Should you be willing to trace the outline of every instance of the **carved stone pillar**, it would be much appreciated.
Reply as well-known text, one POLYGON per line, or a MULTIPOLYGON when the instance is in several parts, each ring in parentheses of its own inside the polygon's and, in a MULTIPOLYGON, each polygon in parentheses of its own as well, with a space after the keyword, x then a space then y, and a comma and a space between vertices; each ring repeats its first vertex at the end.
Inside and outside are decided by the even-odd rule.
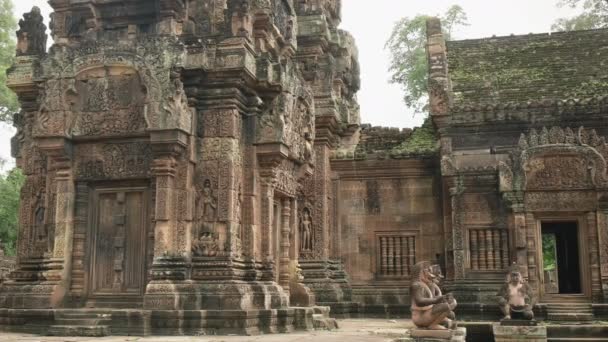
POLYGON ((289 295, 290 277, 289 267, 290 261, 289 253, 290 243, 289 237, 291 230, 291 204, 292 200, 288 198, 284 198, 282 201, 281 220, 280 260, 279 271, 279 283, 289 295))
POLYGON ((151 138, 154 155, 153 168, 153 174, 156 180, 155 226, 154 257, 151 273, 154 280, 182 280, 186 278, 186 268, 187 254, 179 245, 177 210, 178 204, 178 199, 176 187, 177 159, 183 152, 188 140, 186 134, 180 131, 157 131, 152 134, 151 138))
POLYGON ((522 274, 526 277, 528 276, 527 259, 527 248, 526 225, 526 217, 524 212, 513 212, 513 226, 512 230, 514 238, 514 252, 513 261, 522 266, 522 274))
POLYGON ((522 265, 527 265, 528 269, 527 276, 524 272, 524 277, 527 277, 530 284, 538 293, 540 284, 539 283, 539 278, 541 270, 537 259, 536 250, 542 247, 542 241, 537 241, 536 236, 536 231, 537 227, 536 220, 533 213, 529 212, 525 212, 526 240, 526 249, 522 250, 521 254, 527 258, 526 262, 522 265))
POLYGON ((274 218, 274 183, 268 179, 262 180, 261 193, 261 253, 267 272, 264 276, 264 279, 273 279, 272 273, 273 263, 272 257, 271 242, 272 229, 274 218))
POLYGON ((72 160, 72 144, 64 138, 45 138, 38 141, 39 148, 49 157, 51 171, 54 171, 54 180, 56 195, 54 211, 54 234, 48 234, 49 251, 45 255, 44 276, 48 283, 52 285, 52 293, 49 305, 54 308, 64 306, 71 282, 72 262, 72 255, 74 228, 75 186, 73 177, 72 160))
POLYGON ((58 284, 56 287, 51 300, 52 307, 61 307, 69 290, 71 282, 73 240, 74 230, 74 217, 75 189, 70 159, 66 157, 59 157, 52 161, 56 170, 56 178, 57 196, 56 201, 54 247, 52 252, 51 269, 46 279, 58 280, 58 284))
POLYGON ((607 203, 600 203, 601 209, 598 213, 598 223, 597 225, 599 241, 600 269, 601 282, 602 290, 603 302, 608 304, 608 206, 606 206, 607 203))
POLYGON ((462 176, 458 176, 453 187, 449 189, 450 194, 452 221, 452 231, 454 263, 454 278, 457 280, 465 278, 465 235, 463 218, 464 212, 462 195, 464 191, 464 188, 462 176))

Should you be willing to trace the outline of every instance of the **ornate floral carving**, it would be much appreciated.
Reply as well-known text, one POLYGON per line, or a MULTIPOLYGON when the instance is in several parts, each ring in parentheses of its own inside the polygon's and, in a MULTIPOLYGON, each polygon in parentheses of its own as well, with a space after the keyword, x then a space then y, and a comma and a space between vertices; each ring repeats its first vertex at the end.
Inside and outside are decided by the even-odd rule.
POLYGON ((80 179, 117 179, 141 177, 149 177, 152 157, 151 150, 149 144, 141 143, 106 144, 94 145, 92 144, 80 145, 76 147, 76 155, 77 157, 75 171, 76 176, 80 179))
POLYGON ((528 169, 526 176, 526 189, 530 190, 541 189, 557 189, 588 188, 593 186, 587 167, 588 161, 577 156, 556 155, 558 156, 548 156, 540 158, 535 158, 529 161, 527 165, 528 169))
POLYGON ((606 159, 608 161, 608 146, 604 138, 600 138, 595 130, 587 130, 580 126, 576 133, 570 128, 553 127, 549 129, 542 127, 540 135, 534 128, 527 134, 522 134, 519 141, 519 150, 513 155, 514 185, 513 190, 570 189, 595 188, 608 183, 606 159))
POLYGON ((597 197, 594 192, 578 191, 572 191, 568 192, 527 192, 525 195, 525 205, 527 210, 534 211, 560 211, 564 210, 571 211, 592 211, 597 209, 597 197))
POLYGON ((73 127, 71 131, 73 135, 79 136, 98 135, 121 135, 143 131, 146 126, 144 113, 146 100, 145 89, 137 72, 130 74, 124 73, 119 76, 105 75, 105 77, 86 78, 76 82, 74 87, 68 89, 64 95, 66 104, 73 110, 75 115, 73 127))

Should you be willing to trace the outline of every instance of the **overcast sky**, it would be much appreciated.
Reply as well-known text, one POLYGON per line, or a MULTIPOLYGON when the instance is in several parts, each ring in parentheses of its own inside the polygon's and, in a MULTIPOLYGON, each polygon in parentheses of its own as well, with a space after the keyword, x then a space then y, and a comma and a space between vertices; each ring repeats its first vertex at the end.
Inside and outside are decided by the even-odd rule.
MULTIPOLYGON (((442 13, 453 4, 460 4, 468 14, 470 26, 454 33, 456 39, 478 38, 499 35, 522 34, 548 32, 555 19, 573 14, 572 9, 556 9, 557 0, 517 0, 503 1, 469 0, 343 0, 343 21, 342 28, 352 32, 357 42, 360 53, 362 88, 358 95, 361 106, 362 121, 376 125, 396 127, 412 127, 420 124, 423 118, 419 115, 415 116, 402 103, 402 92, 398 86, 389 84, 390 75, 387 70, 389 63, 388 53, 384 48, 384 43, 389 36, 393 25, 400 18, 406 16, 410 17, 421 13, 434 15, 442 13)), ((47 18, 50 10, 46 0, 13 0, 17 17, 35 5, 40 7, 47 18)), ((7 158, 10 154, 10 137, 12 133, 5 127, 0 129, 0 157, 7 158)))

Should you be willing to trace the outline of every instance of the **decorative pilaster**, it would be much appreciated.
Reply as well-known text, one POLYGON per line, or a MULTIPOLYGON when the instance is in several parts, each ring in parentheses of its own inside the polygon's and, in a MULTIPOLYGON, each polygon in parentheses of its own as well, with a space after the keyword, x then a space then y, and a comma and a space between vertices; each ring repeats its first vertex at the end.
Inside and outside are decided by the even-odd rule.
POLYGON ((604 303, 608 303, 608 208, 605 203, 600 203, 601 209, 597 214, 598 218, 597 227, 599 240, 600 272, 602 290, 603 300, 604 303))
POLYGON ((274 186, 272 181, 267 179, 262 182, 261 197, 261 226, 262 230, 261 239, 261 253, 264 260, 263 260, 267 267, 271 268, 272 264, 271 237, 272 227, 274 219, 274 186))
MULTIPOLYGON (((536 240, 536 235, 537 223, 533 213, 527 211, 525 214, 526 249, 522 251, 522 257, 524 254, 527 259, 524 265, 528 264, 528 272, 527 276, 531 286, 537 291, 539 290, 539 264, 536 253, 536 248, 539 248, 541 242, 536 240)), ((525 273, 522 274, 526 277, 525 273)))
POLYGON ((454 278, 457 280, 465 278, 465 235, 463 218, 464 212, 462 195, 464 192, 463 176, 461 175, 455 179, 455 184, 450 190, 450 195, 452 219, 452 231, 454 263, 454 278))
POLYGON ((176 207, 178 207, 177 185, 178 159, 185 151, 188 139, 183 131, 159 131, 153 132, 151 138, 154 155, 153 172, 156 182, 155 224, 154 259, 151 272, 153 280, 184 280, 187 276, 187 253, 180 248, 178 241, 180 240, 176 207))
POLYGON ((42 138, 37 141, 39 147, 49 160, 49 169, 53 172, 54 178, 52 183, 55 187, 55 198, 53 212, 51 224, 55 227, 53 232, 48 231, 46 236, 48 247, 43 259, 43 276, 50 288, 42 289, 41 293, 51 289, 51 294, 49 298, 49 306, 56 308, 63 307, 71 284, 73 238, 74 232, 75 186, 73 177, 72 152, 72 144, 65 138, 42 138))
POLYGON ((289 270, 290 258, 289 254, 290 244, 289 237, 291 230, 291 204, 292 200, 288 198, 283 198, 282 202, 281 219, 282 226, 281 227, 280 254, 279 277, 279 283, 287 293, 289 293, 290 279, 290 274, 289 270))
POLYGON ((55 179, 57 190, 56 197, 54 246, 49 271, 46 279, 57 281, 58 283, 55 288, 51 301, 52 307, 62 307, 71 283, 73 239, 74 235, 74 221, 75 189, 71 165, 71 161, 68 157, 64 156, 55 158, 52 162, 55 172, 55 179))

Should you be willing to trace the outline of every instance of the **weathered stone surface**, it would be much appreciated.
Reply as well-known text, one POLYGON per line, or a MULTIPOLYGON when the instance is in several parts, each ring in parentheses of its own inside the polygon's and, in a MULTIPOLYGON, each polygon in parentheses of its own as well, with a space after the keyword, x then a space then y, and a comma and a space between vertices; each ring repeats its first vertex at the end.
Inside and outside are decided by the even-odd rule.
POLYGON ((493 327, 494 339, 497 342, 525 341, 542 342, 547 341, 547 326, 528 326, 524 325, 516 326, 507 326, 499 324, 495 324, 493 327))
MULTIPOLYGON (((356 95, 360 87, 358 52, 353 36, 339 29, 341 0, 218 0, 158 1, 154 7, 146 0, 51 2, 53 47, 46 52, 44 27, 36 8, 20 24, 18 56, 8 74, 8 85, 18 94, 22 110, 14 119, 17 133, 12 142, 12 152, 26 177, 21 198, 17 265, 0 287, 1 324, 8 329, 23 330, 26 322, 33 331, 87 331, 89 316, 70 326, 57 310, 111 314, 110 334, 119 334, 133 328, 132 334, 268 333, 333 326, 328 316, 409 316, 412 265, 427 259, 445 270, 446 293, 458 299, 459 316, 496 321, 500 317, 495 295, 511 262, 518 262, 527 285, 540 295, 541 303, 534 308, 536 317, 587 319, 604 315, 608 292, 608 153, 605 119, 608 112, 602 64, 606 30, 445 42, 438 19, 428 22, 429 82, 429 119, 421 128, 402 130, 361 125, 356 95), (548 293, 541 255, 544 224, 567 223, 576 229, 578 272, 576 293, 548 293), (586 309, 582 314, 565 316, 543 299, 567 305, 569 299, 586 309)), ((89 328, 90 333, 108 332, 103 328, 89 328)))

